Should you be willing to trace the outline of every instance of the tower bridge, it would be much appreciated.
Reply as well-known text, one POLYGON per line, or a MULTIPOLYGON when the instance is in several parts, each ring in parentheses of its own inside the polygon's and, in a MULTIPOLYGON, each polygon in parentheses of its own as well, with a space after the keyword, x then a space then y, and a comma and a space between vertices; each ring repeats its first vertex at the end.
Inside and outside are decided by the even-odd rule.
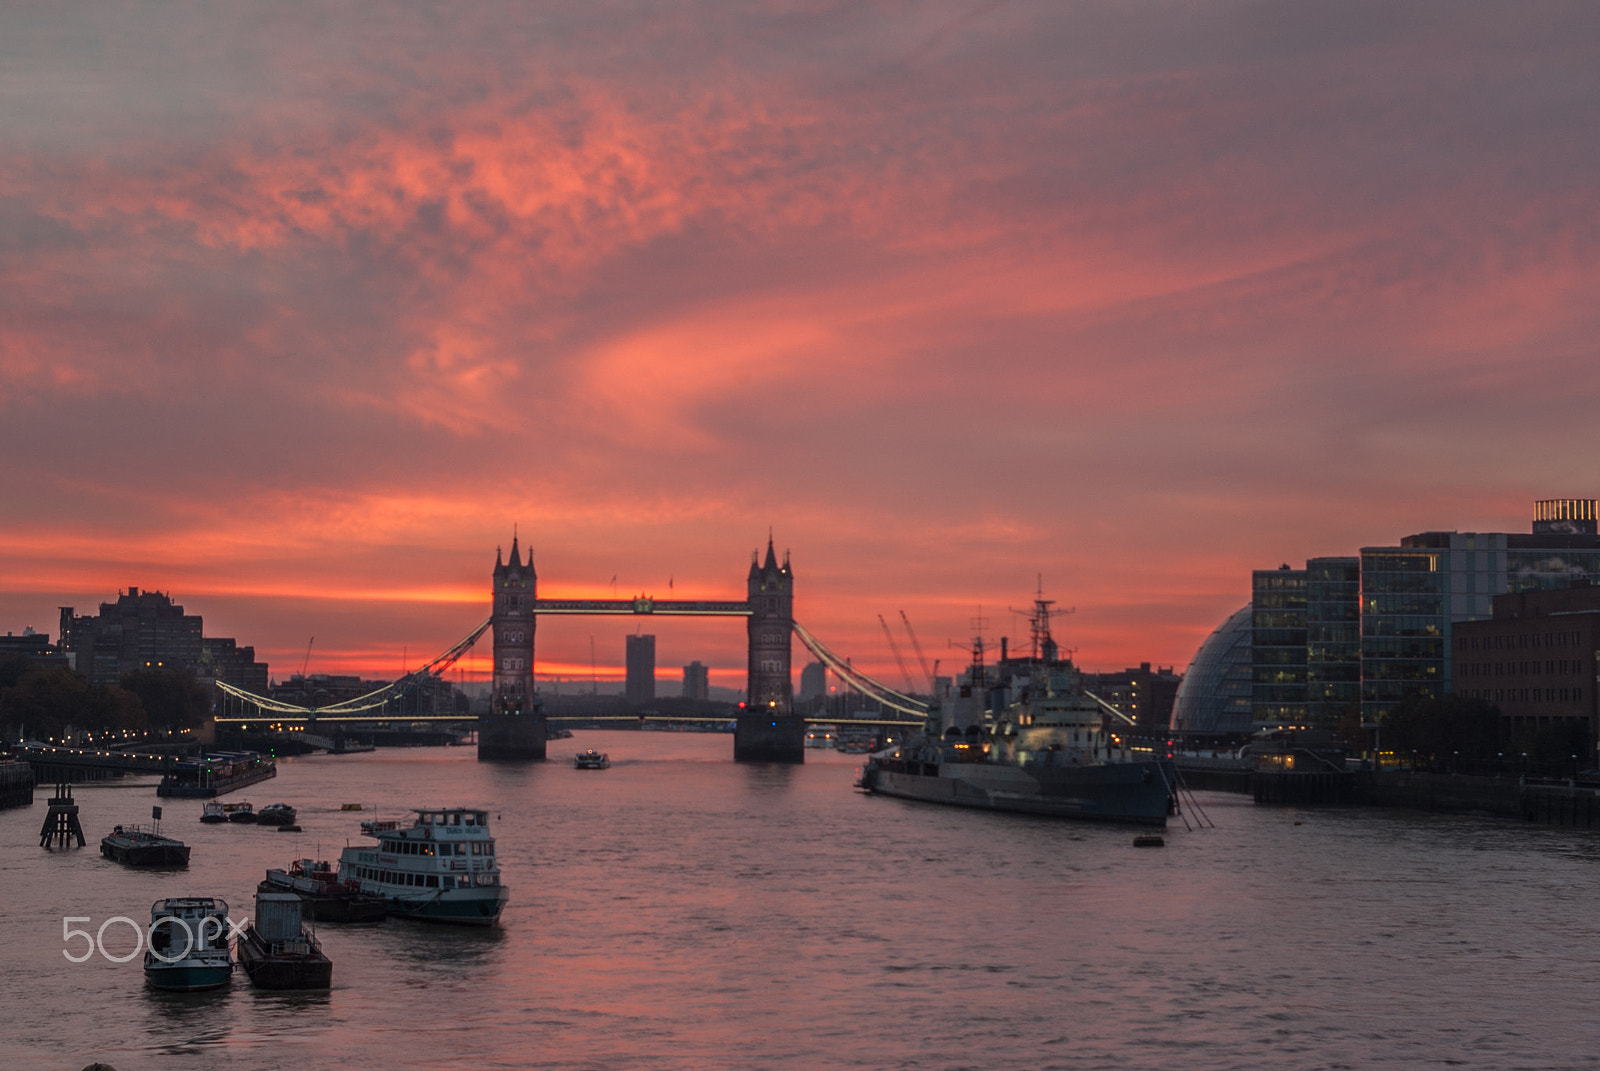
POLYGON ((218 683, 228 696, 256 709, 255 715, 218 716, 219 726, 269 722, 315 731, 374 723, 472 722, 462 715, 412 715, 387 713, 389 703, 431 676, 438 677, 488 632, 492 638, 493 664, 489 713, 477 718, 479 760, 528 760, 546 758, 549 720, 537 700, 534 681, 536 622, 543 615, 616 615, 744 618, 747 632, 747 701, 735 718, 734 753, 735 761, 803 762, 806 719, 794 712, 791 669, 791 637, 795 637, 834 673, 901 716, 879 724, 921 725, 927 707, 922 701, 889 688, 854 669, 793 620, 794 575, 787 552, 780 564, 770 535, 764 559, 755 553, 747 577, 745 600, 663 600, 643 595, 629 599, 540 599, 537 594, 537 576, 530 548, 525 563, 515 535, 508 561, 498 551, 492 578, 492 615, 465 638, 419 670, 370 694, 316 710, 279 702, 218 683))

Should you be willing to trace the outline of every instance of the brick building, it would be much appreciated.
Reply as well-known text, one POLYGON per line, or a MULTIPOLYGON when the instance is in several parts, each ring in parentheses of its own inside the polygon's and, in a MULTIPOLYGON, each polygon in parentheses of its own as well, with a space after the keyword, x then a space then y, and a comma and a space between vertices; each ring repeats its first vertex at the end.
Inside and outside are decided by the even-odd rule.
POLYGON ((1494 596, 1491 619, 1456 623, 1452 638, 1455 694, 1494 702, 1511 730, 1542 729, 1558 723, 1580 721, 1587 727, 1590 743, 1600 739, 1600 706, 1597 702, 1597 645, 1600 641, 1600 588, 1583 578, 1562 589, 1522 591, 1494 596))

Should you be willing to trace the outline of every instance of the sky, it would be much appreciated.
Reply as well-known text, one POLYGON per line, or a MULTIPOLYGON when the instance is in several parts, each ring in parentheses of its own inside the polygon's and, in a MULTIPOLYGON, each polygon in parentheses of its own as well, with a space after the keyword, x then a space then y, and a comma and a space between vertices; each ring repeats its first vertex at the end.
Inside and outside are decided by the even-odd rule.
MULTIPOLYGON (((496 548, 533 547, 542 595, 739 598, 754 550, 791 552, 797 620, 860 667, 902 684, 878 620, 911 619, 928 659, 958 667, 973 634, 1026 636, 1020 616, 1039 587, 1064 610, 1055 632, 1088 670, 1187 663, 1207 633, 1249 599, 1250 572, 1433 530, 1528 532, 1535 499, 1596 496, 1600 389, 1600 10, 1591 3, 1363 2, 626 2, 349 5, 211 2, 3 6, 0 17, 0 630, 57 632, 59 605, 87 612, 131 586, 165 592, 273 668, 389 676, 443 651, 485 618, 496 548)), ((540 675, 589 678, 618 675, 626 631, 654 631, 661 677, 698 658, 721 687, 743 685, 742 623, 546 617, 537 634, 540 675)), ((458 667, 482 678, 487 651, 458 667)))

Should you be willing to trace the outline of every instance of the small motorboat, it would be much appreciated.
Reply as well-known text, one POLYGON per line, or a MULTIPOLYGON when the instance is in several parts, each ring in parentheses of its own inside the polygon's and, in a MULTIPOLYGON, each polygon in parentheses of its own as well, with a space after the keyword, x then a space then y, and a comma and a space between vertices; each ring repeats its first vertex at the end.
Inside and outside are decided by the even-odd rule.
POLYGON ((252 804, 246 801, 236 803, 224 804, 223 807, 229 822, 234 823, 253 823, 257 820, 252 804))
POLYGON ((156 901, 152 907, 149 940, 144 957, 144 969, 147 982, 154 989, 188 991, 220 988, 229 984, 233 967, 229 944, 228 904, 221 899, 206 897, 175 897, 156 901))
POLYGON ((213 824, 226 823, 229 819, 226 805, 217 801, 209 801, 204 804, 200 818, 201 823, 213 824))
POLYGON ((609 767, 610 763, 608 754, 600 752, 591 748, 577 754, 574 761, 575 769, 605 769, 609 767))
POLYGON ((331 987, 332 964, 313 934, 305 930, 302 921, 302 901, 293 893, 258 892, 255 903, 255 918, 237 941, 238 960, 254 986, 265 989, 286 990, 327 989, 331 987))
POLYGON ((296 809, 284 803, 275 803, 263 807, 256 815, 256 822, 261 825, 284 826, 294 825, 297 814, 296 809))

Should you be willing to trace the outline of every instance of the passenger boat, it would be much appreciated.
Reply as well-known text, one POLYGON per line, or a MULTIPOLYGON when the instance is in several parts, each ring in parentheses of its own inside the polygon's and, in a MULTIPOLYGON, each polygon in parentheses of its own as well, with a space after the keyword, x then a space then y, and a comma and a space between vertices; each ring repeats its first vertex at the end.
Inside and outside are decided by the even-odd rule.
POLYGON ((233 964, 229 944, 228 904, 221 899, 205 897, 181 897, 158 900, 152 906, 148 945, 144 957, 145 978, 151 987, 164 990, 188 991, 218 988, 229 985, 233 964))
POLYGON ((1050 601, 1038 598, 1033 617, 1034 652, 1027 658, 1001 659, 993 676, 984 668, 982 641, 974 645, 974 664, 951 694, 937 698, 925 731, 868 758, 856 786, 872 793, 968 807, 1163 827, 1176 805, 1176 776, 1170 759, 1158 756, 1153 748, 1136 746, 1107 730, 1108 716, 1125 718, 1086 689, 1077 669, 1061 655, 1049 631, 1050 601))
POLYGON ((101 855, 121 864, 134 867, 186 867, 190 854, 190 847, 177 839, 161 835, 158 828, 135 825, 119 825, 101 841, 101 855))
POLYGON ((261 825, 286 826, 294 824, 297 814, 296 809, 284 803, 274 803, 266 806, 256 813, 256 822, 261 825))
POLYGON ((494 925, 509 897, 509 890, 502 885, 486 811, 467 808, 415 809, 412 823, 371 820, 361 822, 362 833, 377 840, 376 846, 350 846, 341 851, 340 878, 356 883, 362 892, 383 897, 391 914, 432 921, 474 925, 494 925))
POLYGON ((284 990, 327 989, 331 987, 332 964, 313 934, 305 930, 302 921, 302 900, 292 893, 258 892, 255 901, 255 917, 236 942, 238 961, 254 986, 265 989, 284 990))
POLYGON ((231 804, 223 804, 229 823, 253 823, 258 819, 252 805, 247 800, 231 804))
POLYGON ((363 893, 357 882, 342 880, 327 861, 315 861, 308 858, 293 861, 287 869, 268 869, 264 881, 257 884, 260 893, 293 893, 302 901, 304 918, 319 922, 368 923, 381 921, 387 914, 386 902, 381 896, 363 893))
POLYGON ((609 767, 610 763, 608 754, 600 752, 592 748, 577 754, 574 761, 575 769, 605 769, 609 767))
POLYGON ((203 806, 200 818, 201 823, 213 824, 226 823, 228 819, 228 805, 213 800, 206 802, 203 806))
POLYGON ((804 747, 814 749, 824 749, 834 747, 835 741, 836 727, 829 725, 820 725, 812 728, 806 732, 804 739, 804 747))

